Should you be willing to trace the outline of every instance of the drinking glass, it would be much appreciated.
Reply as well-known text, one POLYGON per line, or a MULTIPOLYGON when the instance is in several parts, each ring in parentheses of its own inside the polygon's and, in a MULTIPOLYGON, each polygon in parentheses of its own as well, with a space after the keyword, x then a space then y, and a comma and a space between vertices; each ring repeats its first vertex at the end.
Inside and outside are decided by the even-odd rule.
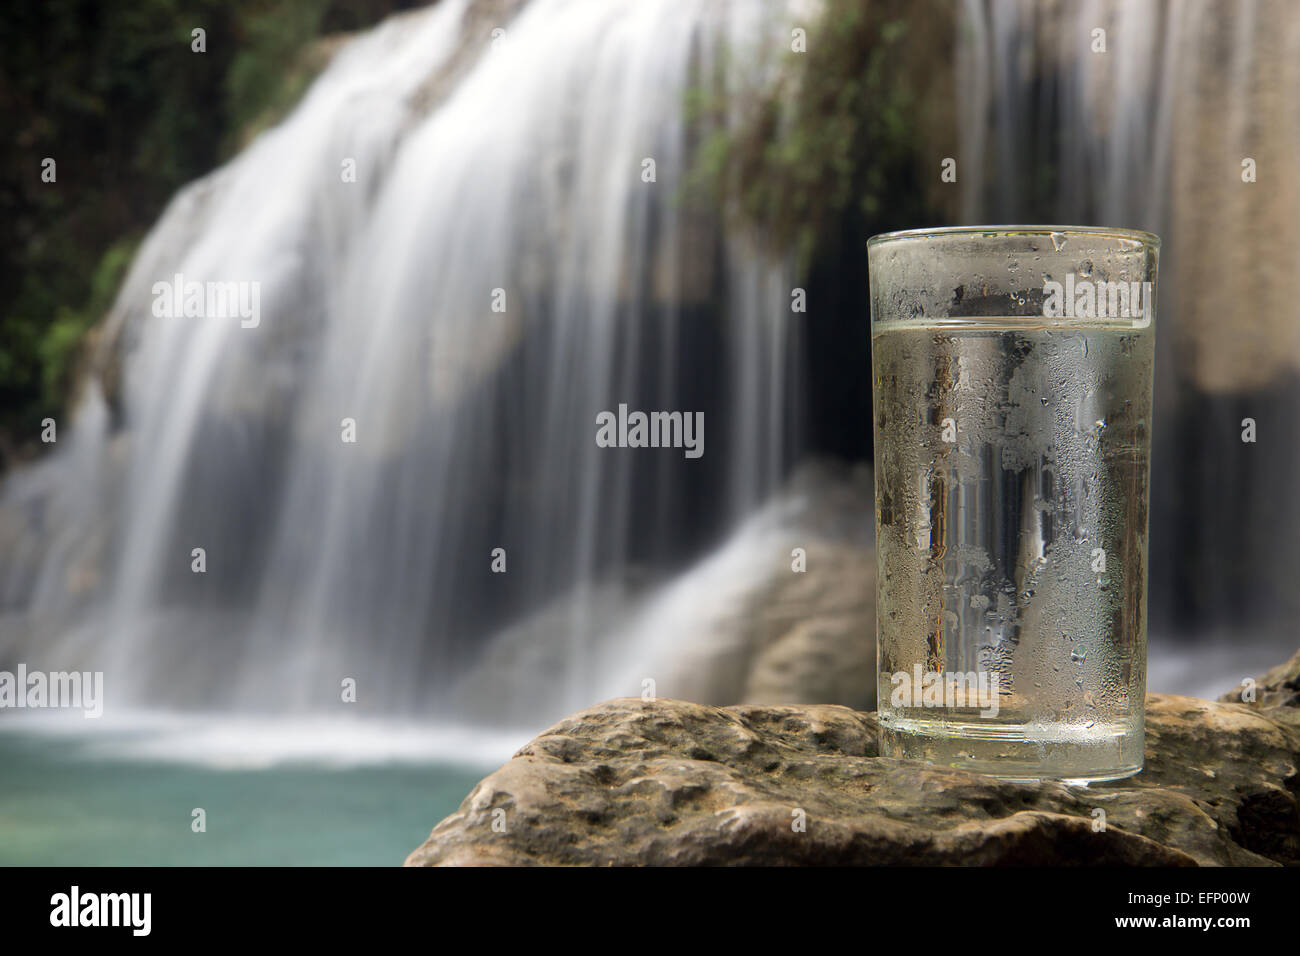
POLYGON ((1122 778, 1140 771, 1143 762, 1149 461, 1156 274, 1160 239, 1126 229, 1054 226, 991 226, 918 230, 878 235, 868 242, 878 571, 877 632, 881 752, 1013 778, 1051 778, 1080 782, 1122 778))

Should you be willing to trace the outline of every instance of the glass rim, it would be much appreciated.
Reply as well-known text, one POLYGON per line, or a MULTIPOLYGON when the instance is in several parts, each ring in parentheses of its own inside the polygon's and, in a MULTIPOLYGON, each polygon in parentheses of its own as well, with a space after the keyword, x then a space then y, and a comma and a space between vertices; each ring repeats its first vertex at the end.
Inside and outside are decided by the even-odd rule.
POLYGON ((1162 241, 1158 235, 1140 230, 1118 227, 1063 225, 1034 225, 1009 224, 1005 225, 972 225, 933 227, 894 231, 874 235, 868 239, 867 246, 872 247, 899 240, 934 238, 943 238, 951 236, 978 236, 984 238, 1023 236, 1036 236, 1049 237, 1053 234, 1107 237, 1135 241, 1150 248, 1159 249, 1162 241))

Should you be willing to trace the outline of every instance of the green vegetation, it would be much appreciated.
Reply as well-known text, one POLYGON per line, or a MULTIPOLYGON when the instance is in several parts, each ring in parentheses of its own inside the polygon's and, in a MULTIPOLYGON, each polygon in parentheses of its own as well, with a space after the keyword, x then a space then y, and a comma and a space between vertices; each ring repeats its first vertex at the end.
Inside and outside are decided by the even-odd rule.
MULTIPOLYGON (((0 212, 5 254, 0 261, 0 467, 38 446, 39 421, 65 411, 87 334, 107 310, 137 245, 177 188, 216 167, 290 108, 326 60, 327 48, 316 39, 370 25, 410 0, 150 0, 106 4, 96 0, 46 0, 0 7, 0 114, 11 143, 0 166, 0 212), (44 158, 57 161, 57 182, 41 181, 44 158), (206 53, 192 52, 192 29, 205 29, 206 53)), ((864 240, 873 232, 953 219, 958 187, 939 183, 939 159, 953 153, 952 76, 953 0, 827 0, 823 17, 807 26, 807 53, 788 53, 774 84, 744 94, 744 123, 703 141, 696 181, 777 248, 794 250, 820 321, 809 324, 808 346, 857 360, 865 300, 864 240)), ((721 106, 705 90, 692 105, 705 118, 721 106)), ((846 395, 835 419, 861 404, 862 395, 846 395)))
POLYGON ((5 255, 0 260, 0 468, 35 447, 41 418, 64 412, 81 343, 111 302, 136 246, 178 187, 212 169, 288 110, 325 61, 311 50, 316 37, 366 27, 406 3, 401 0, 137 0, 106 4, 98 0, 44 0, 0 6, 0 122, 10 143, 0 164, 0 220, 5 255), (191 50, 195 28, 205 30, 206 53, 191 50), (56 162, 56 181, 41 180, 46 157, 56 162))
MULTIPOLYGON (((737 131, 718 130, 703 144, 697 179, 725 198, 733 214, 759 228, 775 248, 793 250, 804 274, 839 241, 848 218, 872 232, 933 222, 941 213, 955 210, 955 187, 939 190, 939 159, 952 154, 954 140, 951 96, 952 4, 949 0, 828 0, 822 17, 807 30, 807 52, 790 52, 773 86, 746 95, 745 120, 737 131)), ((708 113, 708 96, 696 97, 695 110, 708 113)))

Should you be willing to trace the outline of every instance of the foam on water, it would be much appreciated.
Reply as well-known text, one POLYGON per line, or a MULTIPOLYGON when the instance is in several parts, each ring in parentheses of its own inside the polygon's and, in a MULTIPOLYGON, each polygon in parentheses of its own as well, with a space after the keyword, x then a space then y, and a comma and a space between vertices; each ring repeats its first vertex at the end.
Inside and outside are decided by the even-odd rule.
POLYGON ((512 753, 538 733, 536 728, 509 730, 475 730, 456 724, 442 725, 368 717, 328 719, 273 716, 132 711, 90 720, 73 711, 17 711, 0 720, 0 733, 42 740, 74 760, 167 763, 227 770, 254 770, 298 764, 338 768, 398 763, 427 765, 453 763, 490 769, 508 760, 512 753))

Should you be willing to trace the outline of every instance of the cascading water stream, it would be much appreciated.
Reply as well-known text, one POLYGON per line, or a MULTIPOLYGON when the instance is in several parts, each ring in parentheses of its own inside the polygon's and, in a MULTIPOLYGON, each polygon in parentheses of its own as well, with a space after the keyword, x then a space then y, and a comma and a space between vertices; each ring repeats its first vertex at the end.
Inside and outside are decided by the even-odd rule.
POLYGON ((642 582, 655 580, 761 503, 788 468, 797 339, 788 323, 789 273, 689 201, 688 174, 705 126, 686 110, 691 91, 718 96, 776 66, 789 34, 784 2, 546 0, 507 5, 448 0, 392 20, 343 48, 291 116, 225 167, 180 193, 142 247, 104 329, 100 366, 54 456, 9 478, 0 529, 0 658, 53 668, 101 669, 118 705, 316 711, 336 705, 343 679, 352 678, 368 711, 434 711, 495 631, 550 604, 550 640, 566 643, 565 666, 543 696, 556 709, 611 693, 589 664, 610 620, 642 582), (704 451, 597 448, 596 415, 619 408, 704 413, 704 451), (259 315, 159 316, 157 283, 256 287, 259 315))

